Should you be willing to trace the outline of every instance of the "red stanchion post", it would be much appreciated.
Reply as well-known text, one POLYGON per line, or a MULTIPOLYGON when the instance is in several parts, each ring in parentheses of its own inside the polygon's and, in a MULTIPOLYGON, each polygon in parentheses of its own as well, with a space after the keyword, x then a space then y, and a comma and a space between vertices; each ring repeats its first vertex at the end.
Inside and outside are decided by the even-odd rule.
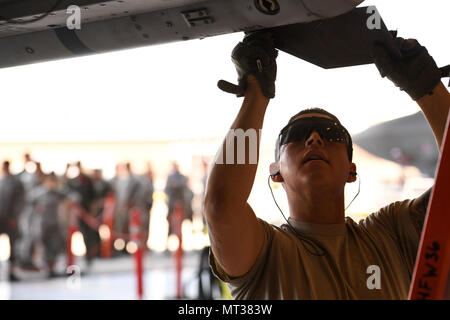
POLYGON ((137 281, 137 289, 138 299, 142 300, 143 296, 143 265, 144 245, 142 240, 143 236, 141 230, 141 215, 142 213, 140 209, 136 207, 132 207, 130 210, 130 228, 129 226, 130 234, 130 240, 134 242, 137 246, 136 250, 133 254, 135 262, 135 269, 137 281))
POLYGON ((178 249, 175 251, 174 255, 176 267, 176 298, 181 300, 182 296, 182 262, 183 258, 182 239, 182 223, 184 216, 184 211, 182 202, 177 202, 174 207, 174 211, 172 216, 173 222, 174 231, 179 241, 178 249))
POLYGON ((105 197, 102 217, 103 219, 103 224, 109 229, 108 236, 101 239, 101 256, 104 258, 110 258, 112 254, 113 237, 112 236, 113 230, 114 216, 115 202, 115 198, 114 194, 110 193, 105 197))
POLYGON ((77 223, 77 217, 79 216, 80 212, 78 212, 79 208, 76 204, 71 204, 69 210, 69 215, 68 220, 69 218, 67 237, 67 244, 66 253, 67 257, 66 261, 67 267, 68 267, 75 264, 75 257, 72 251, 72 238, 73 234, 77 231, 78 228, 77 223))

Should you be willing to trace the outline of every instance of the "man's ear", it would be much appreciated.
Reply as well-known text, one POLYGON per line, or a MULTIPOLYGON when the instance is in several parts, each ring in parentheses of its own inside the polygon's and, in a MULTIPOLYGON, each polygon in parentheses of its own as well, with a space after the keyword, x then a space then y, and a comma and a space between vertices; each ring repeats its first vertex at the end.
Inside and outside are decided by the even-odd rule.
POLYGON ((277 162, 273 162, 272 164, 271 162, 269 169, 271 178, 273 182, 284 182, 284 181, 280 173, 279 163, 277 162))
POLYGON ((350 182, 355 182, 357 177, 356 166, 354 163, 351 163, 349 172, 347 182, 352 183, 350 182))

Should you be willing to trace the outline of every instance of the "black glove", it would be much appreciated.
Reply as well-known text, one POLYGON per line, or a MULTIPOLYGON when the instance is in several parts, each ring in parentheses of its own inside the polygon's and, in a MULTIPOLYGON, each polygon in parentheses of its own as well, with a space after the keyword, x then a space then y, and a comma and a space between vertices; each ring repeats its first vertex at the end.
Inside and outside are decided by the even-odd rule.
POLYGON ((398 87, 409 95, 413 100, 417 100, 431 92, 440 81, 441 76, 441 72, 433 59, 428 53, 427 49, 419 44, 416 39, 404 39, 396 36, 396 32, 391 32, 395 39, 395 48, 390 48, 381 42, 374 45, 373 52, 374 61, 382 77, 387 77, 398 87))
POLYGON ((238 86, 223 80, 220 80, 217 85, 222 90, 229 93, 235 94, 239 97, 243 96, 247 88, 247 77, 251 74, 256 78, 264 95, 268 98, 273 98, 275 95, 275 82, 277 70, 276 59, 278 52, 274 47, 273 40, 270 33, 258 31, 247 34, 244 38, 232 51, 232 60, 235 65, 238 75, 238 86))

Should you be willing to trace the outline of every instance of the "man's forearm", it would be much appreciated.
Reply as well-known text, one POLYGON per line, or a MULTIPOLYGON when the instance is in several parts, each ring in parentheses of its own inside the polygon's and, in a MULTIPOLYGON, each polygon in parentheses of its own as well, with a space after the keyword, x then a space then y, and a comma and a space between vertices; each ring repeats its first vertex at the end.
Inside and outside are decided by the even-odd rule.
POLYGON ((418 100, 416 101, 422 110, 433 132, 437 143, 439 151, 440 150, 443 137, 450 107, 450 94, 442 82, 438 82, 440 83, 433 89, 433 95, 426 95, 418 100))
POLYGON ((256 80, 250 76, 248 80, 248 86, 242 106, 237 116, 230 129, 234 131, 241 128, 245 132, 250 129, 256 134, 256 163, 249 163, 251 156, 248 152, 255 151, 248 144, 255 142, 250 139, 245 143, 245 164, 240 164, 235 161, 237 153, 244 150, 238 150, 238 145, 235 140, 234 136, 229 137, 225 139, 220 149, 217 153, 207 181, 205 197, 205 205, 226 206, 230 204, 238 206, 245 205, 251 191, 256 173, 259 156, 259 150, 260 138, 259 133, 262 128, 265 112, 270 100, 263 95, 256 80), (227 152, 230 152, 230 145, 234 150, 234 160, 227 159, 227 152))

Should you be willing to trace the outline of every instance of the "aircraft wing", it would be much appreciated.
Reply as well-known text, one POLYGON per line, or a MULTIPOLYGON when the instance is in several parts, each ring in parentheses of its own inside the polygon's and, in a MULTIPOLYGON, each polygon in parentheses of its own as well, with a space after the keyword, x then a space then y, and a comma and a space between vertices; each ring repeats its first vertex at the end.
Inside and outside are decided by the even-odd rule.
MULTIPOLYGON (((306 24, 339 16, 353 10, 362 0, 179 0, 8 0, 0 0, 0 68, 111 51, 115 50, 202 38, 241 31, 252 31, 289 25, 306 24)), ((277 34, 285 34, 282 30, 277 34)), ((296 56, 302 57, 302 52, 296 56)), ((293 49, 298 51, 298 46, 293 49)))
POLYGON ((422 112, 417 112, 415 114, 396 119, 373 126, 353 137, 353 142, 364 149, 373 154, 382 158, 393 161, 402 165, 412 165, 417 167, 424 174, 430 177, 434 177, 436 168, 439 158, 439 154, 433 133, 422 112))

